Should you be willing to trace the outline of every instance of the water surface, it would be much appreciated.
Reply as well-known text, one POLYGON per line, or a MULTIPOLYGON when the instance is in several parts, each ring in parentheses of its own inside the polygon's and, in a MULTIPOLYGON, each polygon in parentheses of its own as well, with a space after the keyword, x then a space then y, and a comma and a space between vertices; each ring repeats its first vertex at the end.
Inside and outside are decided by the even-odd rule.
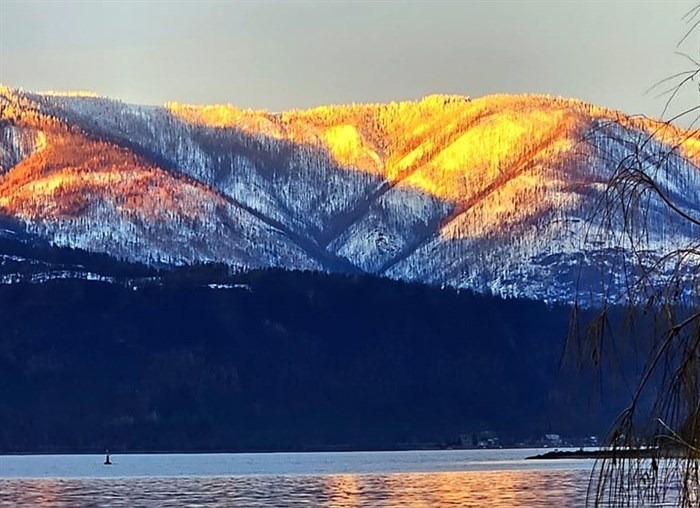
POLYGON ((0 506, 32 506, 55 507, 90 506, 120 507, 133 506, 277 506, 376 507, 424 506, 513 507, 579 506, 584 502, 588 478, 593 462, 589 460, 525 461, 525 457, 542 450, 460 450, 452 451, 245 454, 186 454, 112 455, 113 466, 103 466, 103 456, 89 455, 0 456, 0 506))

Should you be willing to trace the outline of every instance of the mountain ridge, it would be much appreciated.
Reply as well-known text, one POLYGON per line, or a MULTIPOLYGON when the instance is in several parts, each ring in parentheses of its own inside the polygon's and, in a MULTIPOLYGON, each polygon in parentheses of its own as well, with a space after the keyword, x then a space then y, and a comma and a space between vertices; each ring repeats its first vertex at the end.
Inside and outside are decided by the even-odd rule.
MULTIPOLYGON (((605 251, 617 247, 596 232, 595 204, 617 162, 639 145, 653 170, 665 173, 669 190, 682 198, 691 215, 700 211, 698 164, 700 160, 700 135, 649 119, 635 118, 575 100, 532 95, 473 98, 437 95, 411 102, 322 107, 274 114, 226 106, 196 106, 168 103, 163 107, 135 106, 104 98, 80 95, 44 95, 19 92, 5 87, 0 90, 0 211, 25 223, 30 230, 60 245, 79 247, 135 261, 170 264, 224 262, 242 269, 279 267, 379 274, 392 278, 463 287, 508 296, 536 297, 556 301, 572 301, 575 297, 573 270, 588 270, 587 260, 603 261, 603 272, 613 262, 605 251), (663 162, 654 161, 662 151, 671 153, 663 162)), ((673 221, 652 231, 650 246, 660 252, 693 236, 694 230, 673 221)), ((584 289, 600 295, 609 283, 593 275, 584 289)), ((653 203, 656 224, 666 222, 658 203, 653 203)))

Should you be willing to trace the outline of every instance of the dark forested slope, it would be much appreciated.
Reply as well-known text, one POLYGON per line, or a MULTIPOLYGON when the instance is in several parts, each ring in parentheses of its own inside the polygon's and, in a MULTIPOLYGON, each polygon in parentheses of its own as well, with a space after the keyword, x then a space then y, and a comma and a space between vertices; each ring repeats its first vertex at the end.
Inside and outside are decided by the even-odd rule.
POLYGON ((223 276, 211 267, 182 270, 159 283, 134 289, 117 284, 60 278, 39 284, 19 283, 0 286, 0 451, 117 450, 260 450, 344 448, 390 448, 453 442, 462 434, 494 429, 506 441, 540 435, 551 429, 566 434, 598 433, 609 416, 592 410, 588 403, 591 387, 575 385, 559 376, 560 357, 569 320, 569 310, 528 301, 506 300, 361 276, 334 276, 299 272, 265 271, 229 277, 221 287, 208 287, 212 279, 222 283, 223 276))

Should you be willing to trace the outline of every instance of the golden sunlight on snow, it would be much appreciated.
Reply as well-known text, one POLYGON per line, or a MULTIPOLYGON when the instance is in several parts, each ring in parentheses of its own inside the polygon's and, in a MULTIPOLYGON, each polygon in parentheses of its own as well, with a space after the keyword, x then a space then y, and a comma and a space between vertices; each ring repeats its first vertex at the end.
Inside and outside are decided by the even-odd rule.
POLYGON ((380 172, 383 166, 381 159, 374 151, 365 144, 363 139, 354 126, 346 124, 329 128, 323 133, 323 137, 325 144, 336 162, 343 166, 351 167, 370 172, 380 172))
POLYGON ((266 111, 246 110, 237 108, 231 104, 219 105, 207 105, 203 106, 187 105, 172 102, 166 104, 165 108, 174 116, 184 121, 192 124, 220 128, 234 128, 249 134, 263 134, 275 138, 281 138, 279 130, 266 111))
MULTIPOLYGON (((697 162, 700 158, 700 136, 644 118, 633 118, 575 100, 533 95, 498 95, 472 100, 465 97, 435 95, 418 101, 321 107, 278 114, 236 108, 231 105, 194 106, 168 103, 165 110, 188 124, 238 130, 256 143, 266 143, 265 138, 276 140, 278 150, 284 150, 280 140, 326 153, 340 171, 358 171, 383 177, 389 184, 413 189, 450 202, 455 211, 440 233, 446 238, 484 235, 501 223, 516 223, 532 212, 543 213, 551 207, 574 207, 572 193, 561 191, 560 167, 573 159, 590 155, 584 137, 595 125, 612 122, 679 147, 682 152, 697 162)), ((183 217, 199 215, 205 200, 216 206, 224 202, 222 196, 195 181, 178 178, 119 146, 93 139, 44 114, 24 98, 14 98, 8 88, 1 116, 36 133, 35 151, 0 179, 0 210, 27 218, 76 214, 95 200, 115 206, 120 211, 155 218, 169 210, 183 217)))
POLYGON ((219 106, 185 106, 172 103, 166 106, 172 114, 189 123, 239 129, 243 132, 285 139, 295 143, 323 148, 343 170, 352 170, 381 175, 391 182, 404 184, 437 197, 457 202, 466 200, 518 165, 539 154, 551 156, 568 151, 576 142, 579 130, 590 117, 589 106, 579 101, 537 96, 494 96, 473 100, 463 97, 436 95, 421 100, 386 104, 357 104, 346 106, 324 106, 302 111, 292 111, 273 116, 263 111, 241 110, 229 105, 219 106))
POLYGON ((509 112, 492 115, 473 126, 452 143, 445 147, 428 163, 418 168, 407 178, 405 183, 436 196, 456 202, 462 202, 487 188, 500 179, 512 176, 540 158, 569 150, 575 143, 575 118, 562 111, 547 113, 534 111, 521 114, 509 112))
POLYGON ((6 175, 0 179, 0 211, 25 219, 44 219, 79 216, 87 206, 108 207, 154 221, 172 219, 176 217, 189 218, 200 216, 207 207, 224 205, 223 199, 198 184, 175 178, 163 170, 153 166, 121 148, 102 142, 92 141, 75 134, 63 132, 57 126, 57 132, 50 136, 41 133, 41 142, 44 149, 21 161, 6 175))

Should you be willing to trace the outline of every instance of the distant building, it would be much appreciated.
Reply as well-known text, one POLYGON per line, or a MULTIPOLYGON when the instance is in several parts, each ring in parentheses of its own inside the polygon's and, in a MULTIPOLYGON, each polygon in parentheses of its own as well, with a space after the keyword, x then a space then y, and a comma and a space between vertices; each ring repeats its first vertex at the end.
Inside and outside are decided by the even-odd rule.
POLYGON ((545 443, 547 446, 551 446, 556 447, 561 446, 562 442, 561 436, 558 434, 550 433, 545 435, 545 443))
POLYGON ((588 436, 584 441, 584 445, 588 447, 598 447, 599 445, 599 441, 597 436, 588 436))

